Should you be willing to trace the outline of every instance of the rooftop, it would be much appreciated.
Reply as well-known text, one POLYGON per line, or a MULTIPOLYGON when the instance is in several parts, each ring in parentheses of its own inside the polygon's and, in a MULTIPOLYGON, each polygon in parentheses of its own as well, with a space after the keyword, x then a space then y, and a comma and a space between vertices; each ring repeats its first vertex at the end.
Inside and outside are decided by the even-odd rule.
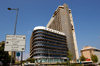
POLYGON ((50 31, 56 33, 63 35, 66 35, 64 33, 53 29, 47 28, 43 26, 38 26, 33 29, 35 30, 39 30, 40 29, 50 31))
POLYGON ((88 46, 84 46, 86 47, 82 47, 84 48, 80 50, 88 50, 93 49, 100 50, 100 49, 98 49, 94 47, 88 46))

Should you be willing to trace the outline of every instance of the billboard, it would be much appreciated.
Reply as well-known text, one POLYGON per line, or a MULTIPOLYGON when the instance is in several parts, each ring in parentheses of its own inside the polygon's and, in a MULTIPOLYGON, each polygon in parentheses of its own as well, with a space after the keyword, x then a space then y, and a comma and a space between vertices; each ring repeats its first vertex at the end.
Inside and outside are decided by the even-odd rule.
POLYGON ((6 39, 4 52, 5 51, 25 51, 25 42, 26 36, 24 35, 6 35, 6 39))

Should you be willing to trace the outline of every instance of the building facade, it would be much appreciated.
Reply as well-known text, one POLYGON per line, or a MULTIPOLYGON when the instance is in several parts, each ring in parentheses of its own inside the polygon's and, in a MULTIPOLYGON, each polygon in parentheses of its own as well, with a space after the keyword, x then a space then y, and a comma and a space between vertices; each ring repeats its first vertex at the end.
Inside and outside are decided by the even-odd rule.
POLYGON ((73 55, 72 60, 77 61, 75 60, 79 59, 78 50, 77 43, 76 39, 74 26, 73 21, 73 20, 72 16, 71 11, 66 4, 62 4, 64 5, 58 7, 56 11, 55 11, 48 24, 47 23, 47 28, 49 28, 60 31, 64 33, 65 33, 67 41, 68 48, 72 55, 73 55))
POLYGON ((82 54, 85 58, 90 59, 91 62, 91 57, 92 55, 96 55, 98 58, 98 62, 100 62, 100 49, 95 48, 90 46, 85 46, 81 51, 81 56, 82 54))
POLYGON ((39 27, 35 27, 33 33, 32 31, 32 35, 30 41, 30 57, 35 59, 35 62, 39 63, 43 62, 41 63, 47 63, 54 62, 52 63, 61 62, 65 62, 67 58, 67 53, 68 49, 66 44, 67 42, 66 43, 66 38, 65 34, 56 30, 51 29, 40 26, 39 27))

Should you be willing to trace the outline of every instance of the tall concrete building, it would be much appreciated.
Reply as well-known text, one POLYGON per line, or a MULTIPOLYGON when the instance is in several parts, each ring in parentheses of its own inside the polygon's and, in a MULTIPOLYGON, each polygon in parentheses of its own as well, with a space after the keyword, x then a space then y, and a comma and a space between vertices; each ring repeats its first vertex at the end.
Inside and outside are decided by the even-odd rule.
POLYGON ((75 61, 79 58, 78 51, 77 43, 76 39, 74 26, 73 21, 73 20, 72 16, 71 11, 66 4, 62 4, 64 5, 58 7, 56 11, 55 11, 48 24, 47 23, 47 28, 51 28, 52 29, 57 30, 66 34, 67 42, 68 42, 67 45, 68 43, 68 48, 71 53, 73 56, 73 60, 75 61))

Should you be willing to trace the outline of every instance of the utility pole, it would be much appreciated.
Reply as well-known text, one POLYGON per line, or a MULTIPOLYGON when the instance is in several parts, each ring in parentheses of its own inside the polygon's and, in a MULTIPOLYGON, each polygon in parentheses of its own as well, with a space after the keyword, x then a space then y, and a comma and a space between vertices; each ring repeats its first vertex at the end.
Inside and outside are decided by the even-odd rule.
MULTIPOLYGON (((14 29, 14 35, 16 35, 16 28, 18 15, 19 8, 8 8, 8 10, 16 10, 16 19, 14 29)), ((12 60, 13 56, 15 61, 16 59, 16 54, 15 56, 16 52, 15 51, 11 51, 11 61, 10 66, 12 66, 12 60)))

